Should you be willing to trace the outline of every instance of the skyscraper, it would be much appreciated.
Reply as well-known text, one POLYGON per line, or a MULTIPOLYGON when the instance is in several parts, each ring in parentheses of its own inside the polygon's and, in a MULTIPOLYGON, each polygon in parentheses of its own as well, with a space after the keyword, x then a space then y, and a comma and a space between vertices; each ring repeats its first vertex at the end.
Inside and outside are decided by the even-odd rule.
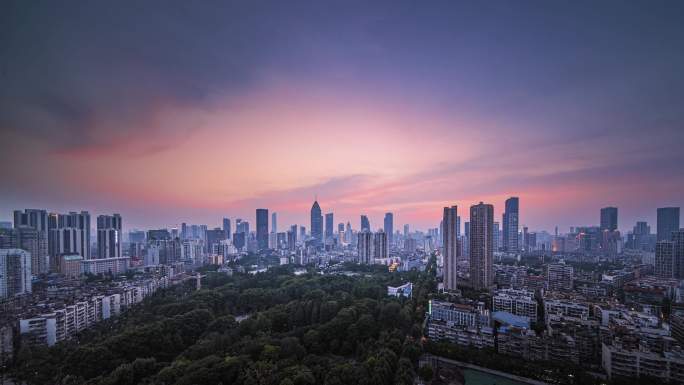
POLYGON ((46 210, 36 209, 25 209, 24 211, 18 210, 14 210, 14 228, 17 229, 17 247, 30 252, 32 274, 37 275, 48 273, 49 265, 48 232, 49 228, 48 223, 48 215, 46 210))
POLYGON ((502 230, 503 240, 503 247, 506 252, 518 252, 519 250, 518 234, 519 218, 519 197, 511 197, 505 201, 505 211, 503 215, 503 226, 502 230))
POLYGON ((388 243, 389 245, 393 245, 394 238, 393 219, 393 213, 389 212, 385 214, 384 219, 384 228, 383 226, 384 231, 388 238, 388 243))
POLYGON ((121 252, 122 232, 122 217, 118 214, 110 215, 101 215, 97 217, 97 234, 98 256, 100 258, 117 258, 122 256, 121 252))
POLYGON ((656 242, 655 261, 655 267, 654 272, 655 276, 662 278, 674 278, 674 245, 672 241, 664 240, 656 242))
POLYGON ((481 203, 470 207, 470 245, 469 249, 470 261, 470 277, 473 288, 480 290, 489 288, 493 283, 493 267, 492 263, 493 253, 493 205, 481 203))
POLYGON ((277 213, 275 212, 274 211, 271 215, 271 233, 277 233, 277 213))
POLYGON ((657 208, 657 241, 664 241, 671 240, 671 236, 673 231, 679 230, 680 222, 680 207, 668 207, 664 208, 657 208))
POLYGON ((81 255, 85 259, 91 259, 90 246, 90 215, 86 210, 79 213, 75 212, 71 212, 67 214, 50 214, 48 217, 48 250, 49 254, 52 259, 51 264, 55 261, 56 257, 61 254, 68 253, 81 255))
POLYGON ((332 212, 330 213, 326 213, 325 216, 325 240, 330 239, 333 237, 334 229, 333 230, 334 222, 334 217, 332 212))
POLYGON ((14 210, 14 228, 24 227, 28 227, 44 233, 47 238, 48 224, 48 215, 46 210, 34 209, 25 209, 23 213, 21 210, 14 210))
POLYGON ((361 215, 361 224, 360 222, 361 227, 361 231, 366 230, 370 231, 370 223, 368 217, 365 215, 361 215))
POLYGON ((322 212, 318 202, 315 201, 312 206, 310 214, 311 235, 314 240, 316 245, 321 245, 323 240, 323 221, 322 212))
POLYGON ((256 209, 256 226, 257 246, 258 250, 264 250, 268 249, 268 209, 256 209))
POLYGON ((373 236, 373 252, 372 257, 375 261, 375 259, 385 259, 389 257, 389 253, 388 234, 383 231, 377 231, 373 236))
POLYGON ((673 253, 673 274, 675 278, 680 279, 684 279, 684 229, 680 229, 672 233, 673 253))
POLYGON ((606 230, 612 231, 617 230, 618 226, 618 207, 605 207, 600 210, 600 227, 601 231, 606 230))
POLYGON ((409 224, 405 224, 403 227, 403 235, 406 239, 407 238, 409 237, 410 229, 409 224))
POLYGON ((296 224, 291 226, 289 231, 287 233, 287 239, 288 249, 293 252, 296 248, 297 238, 297 228, 298 226, 296 224))
POLYGON ((457 206, 456 205, 449 207, 444 207, 443 212, 443 221, 442 240, 443 252, 444 274, 444 290, 448 291, 457 290, 457 261, 460 249, 458 246, 458 238, 456 234, 457 210, 457 206))
POLYGON ((32 292, 31 279, 32 272, 31 269, 31 258, 29 252, 19 249, 11 248, 9 249, 0 249, 0 298, 8 298, 16 295, 20 295, 32 292))
POLYGON ((494 250, 497 251, 501 248, 501 236, 500 223, 498 222, 494 222, 494 236, 493 234, 494 240, 494 250))
MULTIPOLYGON (((225 239, 231 239, 231 222, 229 218, 223 218, 222 228, 224 232, 225 236, 225 239)), ((185 224, 186 223, 183 223, 182 229, 182 234, 186 233, 185 224)), ((182 237, 184 240, 185 236, 183 235, 182 237)))
POLYGON ((361 264, 371 264, 372 248, 372 233, 367 230, 363 230, 358 233, 357 247, 358 255, 358 262, 361 264))

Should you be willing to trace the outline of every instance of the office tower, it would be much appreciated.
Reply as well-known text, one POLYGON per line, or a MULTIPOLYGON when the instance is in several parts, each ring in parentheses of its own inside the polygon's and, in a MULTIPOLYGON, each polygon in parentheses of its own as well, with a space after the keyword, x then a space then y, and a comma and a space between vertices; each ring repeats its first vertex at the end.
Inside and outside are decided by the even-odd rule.
POLYGON ((140 243, 145 242, 146 238, 145 232, 140 230, 131 230, 133 231, 129 231, 128 236, 129 242, 134 243, 140 243))
POLYGON ((101 215, 97 217, 97 235, 98 257, 101 258, 118 258, 122 256, 121 252, 122 220, 121 216, 117 213, 112 215, 101 215))
POLYGON ((673 274, 675 278, 680 279, 684 279, 684 229, 680 229, 672 233, 673 253, 673 274))
POLYGON ((265 250, 269 248, 268 229, 268 209, 256 209, 256 226, 257 246, 258 250, 265 250))
POLYGON ((29 253, 24 250, 12 248, 0 249, 0 298, 7 298, 32 292, 31 279, 32 274, 31 267, 31 258, 29 253))
POLYGON ((527 226, 523 226, 522 237, 521 236, 522 241, 521 246, 522 244, 522 249, 525 251, 529 251, 527 247, 528 241, 528 228, 527 226))
POLYGON ((300 226, 300 238, 303 243, 306 239, 306 227, 304 226, 300 226))
POLYGON ((548 290, 555 291, 568 291, 573 289, 574 271, 573 267, 562 262, 558 263, 554 263, 547 265, 546 272, 546 285, 548 290))
POLYGON ((618 229, 618 207, 605 207, 600 210, 600 230, 606 230, 613 231, 618 229))
POLYGON ((659 241, 656 243, 655 260, 655 268, 654 272, 657 277, 664 278, 674 278, 674 245, 672 241, 659 241))
MULTIPOLYGON (((526 248, 529 251, 535 251, 537 248, 537 233, 535 232, 529 232, 528 234, 526 248)), ((544 244, 542 244, 542 247, 544 247, 544 244)))
POLYGON ((287 233, 287 246, 290 251, 294 251, 296 249, 297 237, 297 225, 292 225, 287 233))
POLYGON ((657 241, 670 241, 672 232, 679 230, 680 222, 680 208, 678 207, 657 208, 657 241))
POLYGON ((316 200, 312 206, 310 215, 311 235, 314 240, 315 245, 320 246, 323 240, 323 219, 321 209, 317 201, 316 200))
POLYGON ((358 243, 357 247, 358 253, 358 262, 361 264, 371 264, 372 252, 372 233, 367 230, 362 230, 358 235, 358 243))
POLYGON ((277 213, 275 212, 274 211, 271 215, 271 233, 277 233, 277 213))
POLYGON ((147 233, 146 238, 151 241, 158 240, 169 240, 173 238, 168 230, 169 229, 152 229, 147 231, 147 233))
POLYGON ((494 241, 494 249, 495 251, 499 251, 501 247, 501 233, 500 224, 499 222, 493 222, 494 228, 493 232, 494 231, 493 235, 494 241))
POLYGON ((352 243, 353 237, 353 231, 350 222, 347 222, 345 230, 345 243, 350 244, 352 243))
POLYGON ((339 224, 338 222, 338 234, 342 235, 343 234, 345 230, 345 226, 344 223, 340 222, 339 224))
POLYGON ((334 220, 333 213, 326 213, 325 216, 325 239, 331 239, 333 236, 333 226, 334 220))
POLYGON ((246 240, 246 238, 245 233, 241 232, 237 232, 233 234, 233 244, 236 248, 238 251, 242 251, 245 246, 246 240))
POLYGON ((519 250, 518 234, 519 214, 519 197, 511 197, 505 201, 505 211, 503 215, 503 226, 502 230, 504 250, 508 252, 518 252, 519 250))
POLYGON ((383 231, 377 231, 373 236, 373 250, 372 259, 386 259, 389 257, 389 253, 388 234, 383 231))
POLYGON ((206 241, 206 248, 208 253, 212 254, 215 245, 217 245, 222 241, 226 240, 225 233, 223 229, 218 227, 211 230, 207 230, 206 241))
POLYGON ((360 222, 361 227, 361 231, 365 230, 370 231, 370 223, 368 217, 365 215, 361 215, 361 224, 360 222))
POLYGON ((471 284, 476 290, 487 289, 493 284, 493 267, 492 263, 493 255, 493 205, 480 203, 470 207, 470 235, 469 239, 470 273, 471 284))
POLYGON ((394 234, 393 222, 394 216, 393 218, 393 213, 389 212, 385 214, 384 219, 384 225, 383 229, 388 238, 388 244, 393 246, 394 242, 393 236, 394 234))
POLYGON ((229 240, 230 238, 231 240, 231 222, 229 218, 223 218, 222 224, 222 228, 223 230, 225 235, 225 239, 229 240))
POLYGON ((442 239, 444 275, 444 290, 447 291, 457 290, 457 262, 460 249, 458 243, 458 238, 456 234, 457 206, 455 205, 450 207, 444 207, 443 212, 442 224, 443 223, 442 239))
POLYGON ((628 234, 627 245, 628 248, 638 250, 653 250, 653 241, 654 239, 651 234, 650 227, 646 222, 642 221, 638 221, 634 226, 631 234, 628 234))
POLYGON ((410 231, 409 224, 405 224, 403 227, 403 236, 408 239, 410 231))

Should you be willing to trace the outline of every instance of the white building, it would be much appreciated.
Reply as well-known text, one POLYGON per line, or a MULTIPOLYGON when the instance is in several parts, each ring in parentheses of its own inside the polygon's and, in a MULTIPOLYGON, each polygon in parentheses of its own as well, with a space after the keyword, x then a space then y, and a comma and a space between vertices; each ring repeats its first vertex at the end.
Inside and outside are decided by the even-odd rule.
POLYGON ((82 270, 84 274, 102 274, 106 273, 117 274, 125 273, 129 269, 130 263, 130 257, 118 257, 116 258, 106 258, 86 260, 82 261, 82 270))
POLYGON ((497 291, 493 298, 493 312, 502 311, 507 312, 519 316, 527 317, 531 322, 537 322, 537 302, 534 298, 534 293, 526 290, 505 289, 497 291))
POLYGON ((389 286, 387 288, 388 293, 386 294, 389 296, 399 297, 403 296, 404 297, 411 298, 412 294, 412 284, 413 283, 409 282, 405 284, 397 287, 389 286))

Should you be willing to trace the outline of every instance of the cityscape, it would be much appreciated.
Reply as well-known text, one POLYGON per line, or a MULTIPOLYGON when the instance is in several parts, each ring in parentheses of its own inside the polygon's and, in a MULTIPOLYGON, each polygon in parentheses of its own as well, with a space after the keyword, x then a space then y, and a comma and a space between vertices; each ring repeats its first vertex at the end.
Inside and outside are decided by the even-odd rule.
POLYGON ((180 385, 203 384, 288 385, 576 385, 684 384, 684 126, 684 7, 678 2, 427 2, 166 2, 26 2, 9 0, 0 14, 0 227, 0 385, 180 385))

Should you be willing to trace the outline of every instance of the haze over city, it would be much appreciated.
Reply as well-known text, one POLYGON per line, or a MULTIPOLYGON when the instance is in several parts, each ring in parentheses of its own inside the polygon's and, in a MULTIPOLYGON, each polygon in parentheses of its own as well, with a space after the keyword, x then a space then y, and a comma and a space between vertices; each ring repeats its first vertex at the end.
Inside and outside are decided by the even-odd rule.
POLYGON ((684 8, 679 2, 490 2, 484 4, 433 1, 426 6, 408 2, 293 2, 239 4, 168 2, 120 3, 94 2, 6 2, 0 15, 0 156, 3 182, 0 186, 0 220, 11 220, 11 210, 22 207, 45 207, 59 212, 86 209, 94 213, 121 212, 126 228, 177 226, 184 221, 217 225, 221 216, 240 217, 253 221, 254 207, 266 207, 278 213, 280 224, 307 223, 310 205, 316 196, 325 212, 333 211, 337 220, 358 225, 359 214, 368 214, 373 228, 381 226, 383 213, 394 211, 397 224, 409 223, 420 230, 438 226, 442 207, 456 203, 466 206, 482 201, 492 204, 499 219, 507 196, 521 197, 521 225, 547 231, 597 223, 599 207, 620 207, 619 229, 629 230, 638 219, 655 223, 655 207, 684 206, 684 128, 684 76, 684 8))

